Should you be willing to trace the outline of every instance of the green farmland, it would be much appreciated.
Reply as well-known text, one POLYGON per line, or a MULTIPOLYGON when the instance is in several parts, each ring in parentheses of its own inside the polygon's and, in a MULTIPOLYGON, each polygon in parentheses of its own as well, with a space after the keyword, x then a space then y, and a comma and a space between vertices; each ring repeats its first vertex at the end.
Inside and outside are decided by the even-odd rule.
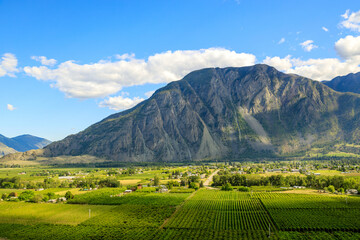
POLYGON ((98 191, 78 195, 72 200, 65 204, 32 203, 16 202, 0 202, 0 237, 7 239, 63 239, 65 235, 67 239, 238 239, 269 239, 299 239, 360 239, 360 198, 353 196, 342 196, 283 193, 255 192, 223 191, 211 189, 201 189, 193 193, 152 193, 136 192, 120 197, 109 196, 124 189, 103 189, 98 191), (91 216, 88 215, 91 208, 91 216))

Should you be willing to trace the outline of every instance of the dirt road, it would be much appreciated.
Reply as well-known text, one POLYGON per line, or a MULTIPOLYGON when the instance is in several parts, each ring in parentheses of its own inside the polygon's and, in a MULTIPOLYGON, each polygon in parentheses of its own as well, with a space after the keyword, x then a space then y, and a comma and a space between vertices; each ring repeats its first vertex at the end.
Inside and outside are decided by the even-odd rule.
POLYGON ((211 187, 210 185, 212 181, 214 175, 216 175, 219 170, 217 170, 213 172, 207 179, 204 183, 204 186, 208 188, 211 187))

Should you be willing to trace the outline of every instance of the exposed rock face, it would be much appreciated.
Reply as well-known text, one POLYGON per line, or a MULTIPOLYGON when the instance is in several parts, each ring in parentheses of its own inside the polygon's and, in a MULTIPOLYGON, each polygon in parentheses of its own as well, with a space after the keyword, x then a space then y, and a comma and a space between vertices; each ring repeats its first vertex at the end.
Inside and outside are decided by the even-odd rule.
POLYGON ((81 155, 86 154, 106 158, 117 161, 177 161, 226 158, 231 159, 253 156, 268 156, 276 154, 287 154, 299 152, 316 144, 330 144, 338 141, 359 142, 359 119, 360 97, 350 94, 339 93, 318 82, 300 76, 281 73, 274 68, 264 65, 256 65, 251 67, 233 68, 213 68, 194 71, 179 81, 173 82, 160 89, 149 99, 129 110, 112 115, 77 134, 69 136, 61 141, 52 143, 45 148, 47 156, 72 155, 81 155))
POLYGON ((345 76, 339 76, 335 78, 330 81, 323 81, 322 83, 337 91, 342 92, 347 92, 360 93, 360 72, 355 74, 351 73, 345 76))

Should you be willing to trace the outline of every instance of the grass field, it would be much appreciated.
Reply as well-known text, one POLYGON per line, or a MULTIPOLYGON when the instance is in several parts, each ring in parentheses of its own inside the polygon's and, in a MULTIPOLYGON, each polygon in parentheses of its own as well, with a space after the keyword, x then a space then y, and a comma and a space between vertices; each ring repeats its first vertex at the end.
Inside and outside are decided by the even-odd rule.
POLYGON ((139 183, 140 181, 141 183, 141 179, 122 179, 120 180, 119 180, 121 184, 121 185, 126 186, 131 185, 135 185, 139 183))
POLYGON ((0 202, 0 223, 9 223, 32 224, 42 223, 76 225, 89 219, 89 209, 91 209, 91 216, 94 217, 105 212, 110 212, 113 207, 109 206, 91 206, 81 205, 79 206, 67 204, 49 204, 45 203, 41 204, 30 203, 16 202, 0 202))

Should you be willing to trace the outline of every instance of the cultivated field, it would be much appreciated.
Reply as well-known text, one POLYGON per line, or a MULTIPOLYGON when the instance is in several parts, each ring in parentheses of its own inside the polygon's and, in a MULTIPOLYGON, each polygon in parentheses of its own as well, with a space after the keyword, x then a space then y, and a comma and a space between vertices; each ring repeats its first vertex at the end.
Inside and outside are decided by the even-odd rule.
POLYGON ((270 233, 270 239, 360 239, 360 198, 339 196, 260 192, 246 193, 235 191, 225 191, 206 189, 201 189, 192 193, 133 193, 119 197, 109 196, 123 191, 123 189, 103 189, 78 195, 67 204, 41 204, 17 202, 0 202, 0 237, 11 239, 63 239, 63 235, 68 239, 219 239, 268 239, 270 233), (92 210, 89 218, 89 209, 92 210))
POLYGON ((321 168, 318 162, 307 163, 302 173, 289 171, 294 168, 300 169, 299 162, 286 163, 270 163, 256 164, 252 163, 187 166, 103 168, 70 168, 32 167, 0 168, 0 239, 42 239, 46 240, 59 239, 144 239, 167 239, 171 240, 184 239, 326 239, 360 239, 360 195, 345 194, 347 189, 359 189, 359 168, 357 163, 350 165, 327 162, 326 168, 321 168), (68 198, 66 202, 48 203, 49 199, 57 199, 65 196, 68 198), (298 184, 307 186, 300 189, 290 187, 298 184), (333 192, 329 191, 331 185, 335 185, 333 192), (282 169, 282 171, 268 171, 274 169, 282 169), (214 178, 208 178, 215 171, 214 178), (231 182, 229 189, 224 187, 231 182), (317 184, 316 188, 309 184, 317 184), (124 192, 131 189, 130 193, 124 192))

